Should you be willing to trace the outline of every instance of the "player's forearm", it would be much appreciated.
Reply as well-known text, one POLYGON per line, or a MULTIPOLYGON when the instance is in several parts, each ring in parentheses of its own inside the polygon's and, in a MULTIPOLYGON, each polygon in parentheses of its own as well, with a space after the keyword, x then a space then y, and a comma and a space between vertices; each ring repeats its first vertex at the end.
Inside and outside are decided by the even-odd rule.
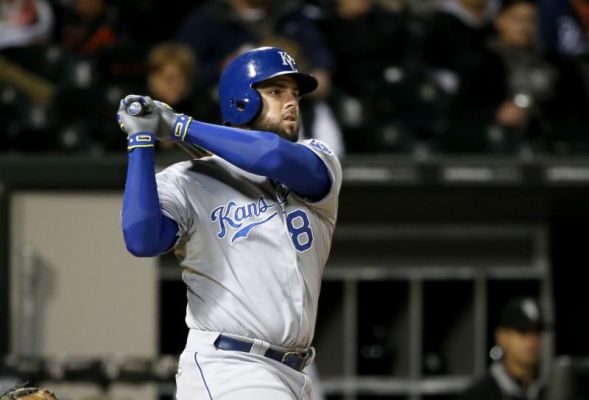
POLYGON ((192 120, 185 131, 184 141, 195 144, 223 158, 233 164, 249 172, 271 178, 285 185, 296 194, 312 200, 319 200, 329 192, 331 183, 328 171, 322 160, 305 146, 286 140, 273 133, 240 129, 210 124, 192 120))
POLYGON ((122 219, 122 228, 126 246, 129 252, 136 256, 147 257, 159 255, 172 247, 176 239, 178 227, 174 221, 164 216, 161 210, 155 177, 154 164, 154 152, 153 148, 136 148, 129 153, 128 168, 123 202, 122 219))

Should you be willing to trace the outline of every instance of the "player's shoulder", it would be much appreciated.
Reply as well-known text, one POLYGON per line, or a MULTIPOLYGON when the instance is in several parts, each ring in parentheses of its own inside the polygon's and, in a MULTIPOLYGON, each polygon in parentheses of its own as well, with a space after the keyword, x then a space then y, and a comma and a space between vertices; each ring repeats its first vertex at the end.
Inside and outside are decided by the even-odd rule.
POLYGON ((320 140, 316 139, 306 139, 299 142, 301 144, 312 149, 313 151, 321 153, 327 155, 327 156, 336 157, 336 155, 326 143, 320 140))
POLYGON ((322 203, 325 199, 337 199, 341 187, 343 176, 343 172, 341 163, 334 151, 323 141, 316 139, 309 139, 298 142, 302 145, 308 148, 316 154, 320 158, 327 169, 329 175, 332 183, 330 191, 325 198, 317 203, 316 204, 322 203))

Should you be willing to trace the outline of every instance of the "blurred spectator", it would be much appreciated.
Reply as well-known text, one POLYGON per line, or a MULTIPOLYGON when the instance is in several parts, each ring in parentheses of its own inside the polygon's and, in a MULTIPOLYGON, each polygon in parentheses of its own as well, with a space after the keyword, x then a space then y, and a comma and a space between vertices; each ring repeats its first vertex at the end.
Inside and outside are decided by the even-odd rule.
MULTIPOLYGON (((164 42, 153 47, 148 56, 147 65, 147 88, 149 97, 165 102, 178 112, 188 114, 200 120, 212 122, 217 113, 211 110, 217 108, 209 94, 197 92, 197 99, 193 98, 194 81, 197 71, 197 61, 191 49, 182 43, 174 42, 164 42)), ((158 142, 158 148, 165 150, 177 149, 172 142, 158 142)))
POLYGON ((539 367, 542 349, 542 333, 544 329, 543 317, 536 301, 530 298, 519 298, 509 301, 502 311, 499 323, 495 333, 496 346, 491 354, 495 361, 490 367, 488 373, 482 378, 473 384, 462 396, 460 400, 539 400, 543 398, 545 383, 539 375, 539 367))
POLYGON ((118 21, 114 15, 114 10, 109 8, 105 0, 74 0, 73 6, 65 10, 59 34, 59 41, 62 46, 76 53, 86 55, 94 54, 105 48, 111 47, 119 43, 124 35, 124 30, 122 24, 118 21))
POLYGON ((540 34, 544 47, 548 53, 569 56, 575 56, 589 53, 589 0, 540 0, 540 34))
POLYGON ((408 32, 404 16, 400 13, 390 12, 382 7, 374 0, 336 0, 326 20, 325 31, 334 54, 335 64, 333 75, 334 84, 348 93, 356 96, 379 87, 382 83, 386 69, 392 66, 402 66, 408 43, 408 32))
POLYGON ((118 18, 118 6, 106 0, 72 0, 63 4, 57 35, 57 40, 61 48, 72 54, 72 58, 64 66, 71 74, 70 80, 60 85, 51 106, 51 122, 58 137, 55 142, 59 151, 101 154, 106 151, 121 151, 124 147, 122 143, 124 138, 111 122, 112 114, 122 93, 143 84, 145 77, 145 52, 142 46, 126 46, 126 28, 118 18))
POLYGON ((432 69, 432 76, 439 87, 445 90, 449 99, 446 126, 438 140, 438 147, 444 152, 494 152, 508 154, 524 154, 531 150, 554 147, 553 142, 572 142, 576 148, 581 148, 582 138, 574 138, 583 130, 580 117, 588 99, 581 85, 578 71, 565 63, 546 57, 541 51, 537 41, 538 11, 534 0, 504 0, 499 8, 490 0, 448 0, 436 15, 425 39, 423 58, 432 69))
POLYGON ((498 36, 489 46, 501 59, 505 76, 503 80, 505 92, 504 100, 498 105, 495 117, 496 123, 501 127, 511 130, 520 135, 538 134, 544 122, 544 110, 548 102, 554 98, 558 74, 557 70, 540 52, 537 45, 537 7, 534 0, 504 0, 501 10, 495 21, 498 36))
POLYGON ((288 0, 279 2, 267 0, 220 0, 208 2, 198 7, 182 22, 177 35, 178 40, 188 44, 194 51, 201 64, 200 77, 206 83, 215 82, 224 64, 242 49, 254 47, 264 36, 279 35, 295 40, 304 51, 304 55, 309 61, 310 71, 320 82, 315 97, 326 97, 329 92, 332 61, 328 45, 311 17, 317 13, 317 8, 312 6, 300 7, 297 1, 288 0))
POLYGON ((172 107, 178 112, 192 114, 190 108, 186 103, 190 94, 197 67, 196 59, 189 47, 179 43, 169 42, 165 42, 155 46, 148 55, 148 70, 147 81, 149 94, 152 98, 157 99, 166 103, 172 107))
POLYGON ((203 3, 207 0, 174 0, 172 8, 170 2, 150 0, 107 0, 116 7, 118 18, 125 22, 125 32, 134 43, 141 43, 151 45, 164 41, 168 41, 173 40, 180 21, 183 16, 198 5, 203 3))
POLYGON ((210 87, 201 85, 197 78, 200 73, 200 65, 191 49, 185 44, 170 41, 161 43, 153 47, 148 55, 147 64, 147 88, 149 96, 164 102, 173 107, 176 111, 190 115, 199 120, 207 122, 218 122, 220 118, 216 96, 216 92, 212 92, 210 87))
POLYGON ((433 15, 427 28, 423 51, 424 61, 429 65, 447 72, 445 79, 441 79, 441 84, 450 92, 469 90, 475 89, 467 87, 475 81, 481 78, 481 74, 485 73, 484 66, 488 56, 485 45, 494 34, 492 22, 498 11, 500 3, 496 0, 442 0, 433 15))
POLYGON ((0 49, 11 47, 17 47, 43 43, 49 40, 52 31, 54 19, 53 12, 49 4, 44 0, 0 0, 0 49))
POLYGON ((439 140, 439 147, 445 152, 482 152, 491 150, 496 132, 493 128, 496 122, 497 108, 506 98, 504 65, 500 57, 488 46, 495 34, 492 22, 499 11, 500 3, 495 0, 444 0, 428 26, 423 45, 423 60, 430 67, 432 76, 437 85, 445 92, 449 99, 447 119, 447 125, 442 136, 439 140))
POLYGON ((52 135, 48 132, 47 119, 47 106, 53 98, 55 91, 55 86, 51 82, 19 65, 0 56, 0 151, 21 150, 43 150, 47 149, 52 139, 52 135))
POLYGON ((539 0, 540 24, 540 38, 547 53, 563 72, 563 80, 560 84, 561 101, 553 103, 554 118, 553 129, 551 141, 551 151, 558 153, 585 152, 589 151, 589 139, 586 133, 588 128, 587 121, 585 117, 589 101, 589 0, 539 0))
POLYGON ((300 102, 302 123, 300 133, 300 139, 315 138, 325 142, 336 155, 341 159, 345 156, 345 146, 343 136, 341 130, 332 110, 328 103, 323 100, 311 98, 300 102))
POLYGON ((409 123, 399 123, 399 117, 407 121, 412 119, 412 113, 406 105, 412 101, 410 76, 410 71, 405 70, 409 50, 411 46, 408 21, 403 2, 387 2, 389 7, 397 7, 394 13, 375 0, 336 0, 328 7, 322 26, 333 50, 335 61, 335 67, 333 73, 334 91, 331 100, 342 124, 349 152, 395 151, 402 147, 401 143, 405 134, 411 136, 409 123))

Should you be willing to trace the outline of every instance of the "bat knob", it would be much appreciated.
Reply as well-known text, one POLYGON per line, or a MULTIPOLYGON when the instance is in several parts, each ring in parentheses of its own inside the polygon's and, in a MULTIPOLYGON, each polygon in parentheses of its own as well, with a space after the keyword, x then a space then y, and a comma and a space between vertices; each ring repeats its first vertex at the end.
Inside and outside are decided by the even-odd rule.
POLYGON ((137 116, 143 113, 143 105, 138 101, 133 101, 127 108, 127 112, 128 114, 133 116, 137 116))

